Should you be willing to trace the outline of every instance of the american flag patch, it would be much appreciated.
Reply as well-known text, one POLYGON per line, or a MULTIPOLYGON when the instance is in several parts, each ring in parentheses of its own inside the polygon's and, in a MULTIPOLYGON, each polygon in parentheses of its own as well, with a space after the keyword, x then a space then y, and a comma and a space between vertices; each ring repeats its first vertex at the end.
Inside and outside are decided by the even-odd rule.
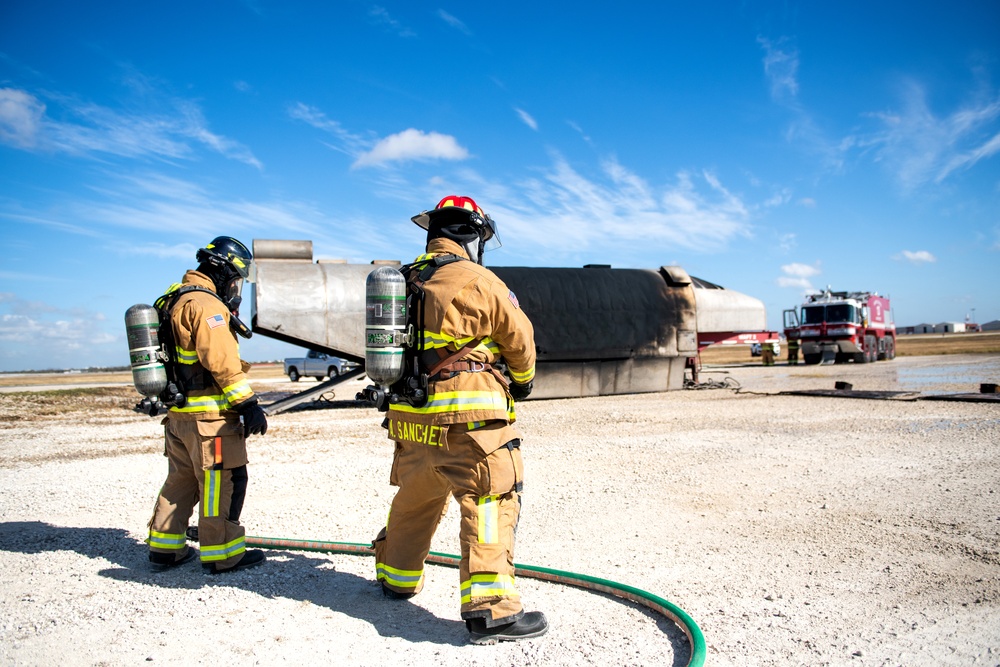
POLYGON ((220 314, 216 314, 206 319, 208 326, 212 329, 216 328, 225 324, 224 317, 220 314))
POLYGON ((519 304, 518 300, 516 296, 512 290, 509 290, 509 294, 508 297, 510 301, 511 301, 515 308, 519 308, 519 304))

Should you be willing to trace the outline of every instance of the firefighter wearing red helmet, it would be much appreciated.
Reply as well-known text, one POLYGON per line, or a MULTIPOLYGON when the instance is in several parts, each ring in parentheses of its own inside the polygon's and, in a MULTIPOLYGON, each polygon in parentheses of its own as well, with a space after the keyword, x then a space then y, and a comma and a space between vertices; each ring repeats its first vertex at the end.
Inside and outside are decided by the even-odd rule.
POLYGON ((240 241, 223 235, 197 251, 198 270, 187 270, 181 283, 173 285, 156 303, 168 313, 173 348, 171 362, 183 400, 172 406, 163 422, 165 429, 164 455, 169 459, 168 473, 149 523, 149 559, 155 571, 173 568, 200 555, 196 550, 187 545, 187 524, 198 502, 198 534, 201 565, 210 574, 229 572, 259 565, 266 559, 262 550, 246 550, 245 530, 239 521, 248 481, 246 439, 250 435, 266 433, 267 418, 246 378, 250 365, 240 359, 236 333, 249 334, 237 316, 243 282, 250 277, 252 254, 240 241))
POLYGON ((460 508, 461 561, 459 570, 461 611, 474 644, 521 640, 545 634, 548 624, 542 612, 524 612, 514 578, 514 534, 519 517, 523 478, 520 435, 515 428, 515 399, 525 398, 531 392, 535 363, 533 328, 512 291, 492 272, 481 265, 483 252, 499 245, 495 223, 470 197, 447 196, 434 208, 411 219, 427 232, 426 253, 416 261, 440 259, 432 273, 411 272, 407 280, 422 280, 422 348, 429 373, 426 402, 418 406, 403 402, 390 404, 385 425, 396 447, 389 482, 398 488, 385 526, 374 540, 377 577, 387 598, 402 599, 419 593, 424 583, 424 564, 436 528, 453 495, 460 508), (512 380, 509 384, 495 366, 503 357, 512 380))

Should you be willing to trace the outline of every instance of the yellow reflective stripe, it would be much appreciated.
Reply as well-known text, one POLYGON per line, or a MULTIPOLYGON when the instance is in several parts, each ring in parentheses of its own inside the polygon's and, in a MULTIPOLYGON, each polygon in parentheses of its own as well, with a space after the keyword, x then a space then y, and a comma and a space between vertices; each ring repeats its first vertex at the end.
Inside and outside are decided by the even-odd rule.
POLYGON ((227 401, 231 404, 238 401, 240 399, 252 394, 252 391, 247 380, 243 379, 236 382, 224 388, 223 392, 227 401))
POLYGON ((479 498, 477 502, 478 528, 478 542, 486 544, 495 544, 499 543, 499 510, 498 495, 487 495, 479 498))
POLYGON ((468 580, 462 583, 461 590, 461 604, 471 602, 473 598, 482 597, 498 597, 518 596, 519 594, 514 584, 514 577, 510 575, 492 574, 475 574, 468 580))
POLYGON ((535 374, 535 367, 533 366, 527 370, 522 372, 516 372, 511 369, 509 371, 513 380, 518 383, 524 384, 532 380, 535 374))
POLYGON ((169 409, 173 412, 195 413, 202 412, 220 412, 231 407, 231 405, 224 396, 218 395, 209 395, 207 396, 198 396, 188 397, 184 406, 180 407, 172 407, 169 409))
POLYGON ((467 422, 467 430, 471 431, 482 427, 486 425, 487 421, 476 421, 472 422, 467 422))
POLYGON ((387 583, 400 588, 416 588, 419 584, 423 576, 423 570, 405 570, 394 568, 380 562, 376 564, 377 576, 378 581, 384 581, 387 583))
POLYGON ((150 530, 148 542, 149 546, 163 549, 178 550, 184 548, 186 541, 186 535, 182 534, 172 534, 159 532, 150 530))
POLYGON ((203 493, 201 498, 202 514, 205 517, 218 517, 222 483, 221 476, 222 471, 210 469, 203 472, 205 476, 203 493))
POLYGON ((483 350, 487 351, 491 353, 495 356, 500 356, 499 346, 489 337, 485 337, 479 345, 474 349, 479 350, 483 350))
POLYGON ((203 562, 209 562, 225 560, 246 551, 245 537, 241 536, 228 543, 221 545, 214 545, 210 546, 203 543, 200 545, 201 551, 201 556, 200 560, 203 562))
POLYGON ((443 347, 450 344, 453 345, 456 350, 464 346, 476 338, 472 336, 462 338, 458 338, 446 334, 442 332, 435 332, 424 330, 421 334, 423 341, 424 349, 443 347))
POLYGON ((476 410, 492 410, 505 412, 513 414, 508 408, 507 397, 503 392, 488 391, 461 391, 441 392, 430 395, 426 404, 419 408, 400 403, 391 405, 390 410, 409 413, 422 414, 435 414, 476 410))
POLYGON ((193 350, 186 350, 178 345, 175 349, 175 354, 178 363, 186 365, 192 365, 198 362, 197 352, 193 350))

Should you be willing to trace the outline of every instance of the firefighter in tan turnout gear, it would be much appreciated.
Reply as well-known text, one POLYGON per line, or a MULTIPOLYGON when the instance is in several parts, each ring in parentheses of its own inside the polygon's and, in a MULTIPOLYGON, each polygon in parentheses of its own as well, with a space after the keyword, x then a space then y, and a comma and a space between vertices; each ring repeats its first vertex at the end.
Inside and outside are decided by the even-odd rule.
POLYGON ((375 539, 376 571, 386 598, 406 599, 420 592, 424 582, 424 564, 436 528, 452 495, 460 506, 460 585, 461 613, 474 644, 534 638, 547 632, 547 621, 541 612, 524 612, 514 578, 514 536, 519 516, 523 474, 519 435, 514 428, 514 400, 529 395, 534 375, 535 351, 532 326, 513 293, 497 276, 481 265, 483 250, 499 245, 494 222, 468 197, 448 196, 433 209, 413 217, 413 221, 427 232, 426 253, 416 261, 439 260, 431 272, 411 271, 406 280, 421 280, 423 292, 420 320, 424 367, 429 371, 425 402, 389 404, 385 426, 396 447, 389 482, 398 487, 386 524, 375 539), (502 356, 513 381, 508 383, 496 367, 502 356))
POLYGON ((239 521, 248 482, 246 436, 267 431, 267 419, 245 376, 251 365, 240 360, 236 331, 249 335, 237 316, 243 281, 248 278, 253 256, 242 243, 230 237, 219 237, 197 252, 198 269, 188 271, 180 284, 174 284, 156 305, 167 307, 172 328, 175 376, 186 399, 171 407, 163 421, 168 472, 149 524, 149 558, 154 569, 169 569, 193 559, 199 553, 187 545, 186 530, 196 503, 200 503, 197 529, 202 567, 210 574, 228 572, 258 565, 266 559, 261 550, 246 550, 245 531, 239 521))

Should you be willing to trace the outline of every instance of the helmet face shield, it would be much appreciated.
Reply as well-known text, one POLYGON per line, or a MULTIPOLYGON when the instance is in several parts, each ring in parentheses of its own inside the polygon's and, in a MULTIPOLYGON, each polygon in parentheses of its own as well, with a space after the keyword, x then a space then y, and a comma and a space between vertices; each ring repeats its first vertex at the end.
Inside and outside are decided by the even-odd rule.
POLYGON ((495 221, 489 216, 485 214, 485 225, 488 230, 488 234, 484 238, 484 252, 498 249, 502 245, 498 235, 495 221))
POLYGON ((229 254, 228 259, 233 267, 241 277, 243 279, 248 279, 251 273, 253 261, 252 260, 248 261, 234 254, 229 254))

